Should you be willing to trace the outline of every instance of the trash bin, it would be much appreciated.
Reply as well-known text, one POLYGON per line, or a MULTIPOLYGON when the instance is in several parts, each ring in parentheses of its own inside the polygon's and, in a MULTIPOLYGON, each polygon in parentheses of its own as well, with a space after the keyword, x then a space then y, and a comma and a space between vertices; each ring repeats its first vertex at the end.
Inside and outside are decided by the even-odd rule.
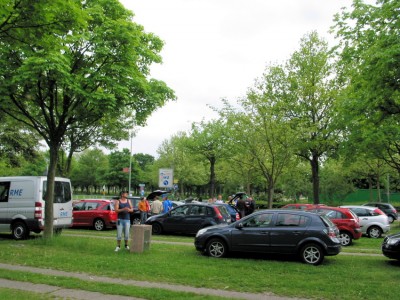
POLYGON ((131 233, 131 241, 130 252, 134 252, 139 253, 150 249, 151 238, 152 232, 152 226, 150 225, 132 225, 132 227, 130 231, 131 233))

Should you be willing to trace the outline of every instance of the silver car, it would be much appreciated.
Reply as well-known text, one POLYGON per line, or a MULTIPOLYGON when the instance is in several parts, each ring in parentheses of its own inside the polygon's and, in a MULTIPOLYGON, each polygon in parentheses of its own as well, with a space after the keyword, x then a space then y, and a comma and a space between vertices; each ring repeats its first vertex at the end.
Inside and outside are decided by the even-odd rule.
POLYGON ((344 208, 348 208, 352 211, 358 216, 360 225, 361 227, 362 233, 367 235, 371 238, 378 238, 382 236, 382 234, 388 232, 390 229, 390 225, 389 220, 386 214, 378 208, 375 207, 365 206, 347 205, 349 206, 339 206, 344 208))

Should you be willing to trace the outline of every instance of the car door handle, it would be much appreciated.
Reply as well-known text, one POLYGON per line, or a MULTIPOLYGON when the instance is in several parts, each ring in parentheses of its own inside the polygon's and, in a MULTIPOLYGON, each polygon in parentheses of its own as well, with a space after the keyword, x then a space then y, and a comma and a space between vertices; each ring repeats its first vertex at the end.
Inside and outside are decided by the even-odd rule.
POLYGON ((298 235, 302 233, 299 231, 293 231, 293 234, 298 235))
POLYGON ((267 231, 261 231, 260 234, 266 235, 270 232, 267 231))

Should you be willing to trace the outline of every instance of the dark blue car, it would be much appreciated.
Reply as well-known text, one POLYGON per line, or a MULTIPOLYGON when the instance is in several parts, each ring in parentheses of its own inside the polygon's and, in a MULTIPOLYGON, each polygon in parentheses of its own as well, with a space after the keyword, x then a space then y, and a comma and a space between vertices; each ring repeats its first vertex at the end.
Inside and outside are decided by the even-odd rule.
POLYGON ((221 225, 200 229, 197 233, 195 240, 195 244, 196 250, 200 251, 210 256, 218 258, 226 256, 230 252, 245 252, 272 253, 292 255, 298 255, 306 264, 317 265, 323 261, 325 256, 337 255, 341 250, 341 244, 338 237, 339 232, 336 226, 325 216, 303 211, 283 210, 263 210, 254 213, 230 225, 221 225))

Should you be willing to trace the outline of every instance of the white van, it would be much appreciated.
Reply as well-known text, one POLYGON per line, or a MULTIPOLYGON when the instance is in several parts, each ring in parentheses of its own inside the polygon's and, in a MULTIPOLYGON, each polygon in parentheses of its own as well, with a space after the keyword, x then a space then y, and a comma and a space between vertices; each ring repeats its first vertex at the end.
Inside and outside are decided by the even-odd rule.
MULTIPOLYGON (((0 177, 0 232, 11 231, 13 238, 17 240, 26 239, 32 231, 39 234, 44 228, 45 208, 45 198, 47 187, 47 176, 19 176, 17 177, 0 177)), ((71 227, 72 221, 72 192, 70 180, 65 178, 56 177, 54 189, 54 217, 54 221, 53 225, 56 233, 60 233, 63 228, 71 227)))

